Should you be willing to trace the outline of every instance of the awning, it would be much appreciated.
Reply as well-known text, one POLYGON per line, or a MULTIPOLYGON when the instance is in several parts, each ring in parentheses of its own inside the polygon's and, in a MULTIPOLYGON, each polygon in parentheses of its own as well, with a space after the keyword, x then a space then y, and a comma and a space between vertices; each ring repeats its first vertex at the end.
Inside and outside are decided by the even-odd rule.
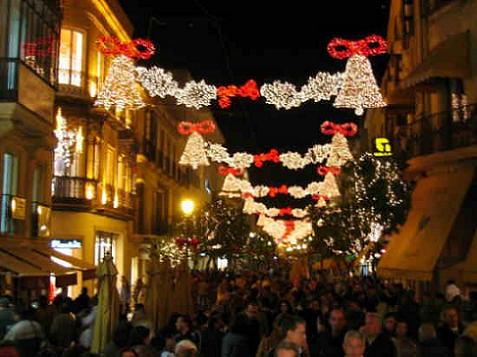
POLYGON ((37 277, 49 278, 50 274, 54 274, 56 278, 56 286, 62 286, 75 285, 77 282, 77 275, 75 271, 61 266, 52 261, 48 257, 33 250, 36 247, 27 247, 20 244, 14 245, 9 242, 9 244, 0 244, 0 267, 2 267, 6 270, 11 272, 16 276, 22 279, 28 277, 28 278, 37 277))
POLYGON ((476 284, 477 282, 477 230, 474 235, 473 240, 470 247, 465 260, 462 262, 457 264, 450 269, 456 272, 461 278, 463 282, 467 283, 476 284))
POLYGON ((96 279, 96 266, 83 260, 59 252, 52 248, 42 249, 35 248, 34 251, 38 253, 47 257, 54 257, 67 263, 71 264, 71 269, 77 270, 82 272, 82 279, 85 280, 96 279))
POLYGON ((401 83, 401 88, 407 88, 432 78, 466 78, 471 75, 470 58, 470 44, 468 31, 452 36, 442 42, 435 47, 424 60, 421 64, 416 67, 401 83))
POLYGON ((407 280, 421 280, 428 281, 432 279, 434 268, 448 237, 473 177, 474 169, 470 166, 462 166, 451 172, 436 173, 419 180, 412 195, 412 207, 405 223, 399 232, 392 237, 385 253, 380 260, 378 267, 378 273, 381 277, 407 280))

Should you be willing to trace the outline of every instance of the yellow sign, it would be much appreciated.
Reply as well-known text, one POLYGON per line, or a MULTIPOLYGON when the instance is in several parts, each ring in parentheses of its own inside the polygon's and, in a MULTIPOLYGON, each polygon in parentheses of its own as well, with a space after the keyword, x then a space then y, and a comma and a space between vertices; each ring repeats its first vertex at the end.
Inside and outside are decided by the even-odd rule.
POLYGON ((374 156, 379 157, 392 156, 391 145, 388 139, 386 138, 376 138, 375 141, 375 147, 376 151, 374 152, 374 156))
POLYGON ((18 197, 13 197, 11 201, 11 208, 12 218, 15 219, 20 220, 24 220, 26 216, 26 199, 18 197))

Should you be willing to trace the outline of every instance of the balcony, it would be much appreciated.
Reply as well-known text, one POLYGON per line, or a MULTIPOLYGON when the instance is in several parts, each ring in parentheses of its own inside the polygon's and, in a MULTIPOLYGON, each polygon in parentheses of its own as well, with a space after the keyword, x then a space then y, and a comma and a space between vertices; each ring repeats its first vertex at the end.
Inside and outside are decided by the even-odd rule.
POLYGON ((133 193, 124 191, 125 190, 118 189, 117 193, 118 197, 118 206, 122 208, 131 209, 133 209, 133 199, 132 194, 133 193))
POLYGON ((26 217, 26 199, 22 197, 17 196, 8 194, 2 194, 0 197, 0 234, 15 235, 23 235, 24 224, 26 217))
POLYGON ((55 176, 53 179, 53 202, 56 204, 61 204, 84 205, 89 206, 91 205, 91 201, 97 197, 97 181, 81 177, 55 176))
POLYGON ((466 147, 477 144, 477 104, 467 106, 463 106, 455 110, 444 112, 422 117, 412 123, 399 127, 400 133, 393 136, 393 147, 406 154, 407 157, 414 157, 466 147))
POLYGON ((95 98, 99 89, 98 88, 98 77, 87 76, 86 72, 72 70, 70 69, 58 69, 59 94, 70 96, 82 97, 90 99, 95 98))
POLYGON ((32 209, 31 213, 32 217, 32 237, 49 237, 50 235, 51 207, 45 204, 38 202, 32 202, 32 209))

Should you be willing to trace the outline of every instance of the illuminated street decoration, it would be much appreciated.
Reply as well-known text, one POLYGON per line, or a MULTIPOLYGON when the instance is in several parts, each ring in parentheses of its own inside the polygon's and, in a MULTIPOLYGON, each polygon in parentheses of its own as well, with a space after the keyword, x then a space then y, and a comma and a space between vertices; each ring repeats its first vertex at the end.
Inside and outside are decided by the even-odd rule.
POLYGON ((145 106, 140 93, 139 88, 136 82, 134 61, 131 58, 121 55, 114 59, 101 89, 98 94, 95 105, 104 107, 107 110, 114 106, 119 110, 128 109, 138 109, 145 106))
POLYGON ((205 148, 205 142, 202 135, 210 134, 214 132, 216 127, 212 120, 206 120, 199 123, 183 122, 179 123, 178 128, 178 132, 183 135, 188 135, 189 137, 187 141, 183 152, 179 161, 179 165, 186 165, 190 166, 194 169, 196 169, 200 166, 208 166, 209 162, 205 148))
POLYGON ((71 165, 72 159, 75 152, 78 148, 82 148, 82 144, 84 139, 82 135, 82 130, 72 130, 68 129, 66 119, 62 115, 61 107, 57 110, 56 121, 56 129, 53 131, 58 141, 56 147, 54 151, 55 157, 55 163, 68 169, 71 165))
POLYGON ((387 46, 385 41, 381 36, 371 35, 361 40, 353 41, 337 38, 333 39, 328 45, 328 51, 331 56, 338 59, 347 59, 346 68, 343 77, 343 81, 338 94, 335 99, 334 106, 340 108, 355 108, 355 115, 362 115, 365 108, 377 108, 387 106, 380 92, 373 74, 371 65, 367 57, 383 54, 387 52, 387 46))

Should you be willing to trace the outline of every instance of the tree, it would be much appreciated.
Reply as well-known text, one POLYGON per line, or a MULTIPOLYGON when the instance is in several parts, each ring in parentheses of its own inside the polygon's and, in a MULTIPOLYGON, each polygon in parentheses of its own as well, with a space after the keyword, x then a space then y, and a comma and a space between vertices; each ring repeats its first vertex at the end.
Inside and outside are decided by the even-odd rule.
POLYGON ((343 167, 339 183, 342 196, 340 200, 331 202, 329 206, 323 208, 311 207, 310 214, 314 228, 314 238, 311 244, 312 251, 322 259, 336 255, 344 255, 348 257, 357 257, 368 245, 377 243, 382 235, 394 232, 404 223, 411 205, 411 185, 402 180, 402 168, 393 159, 385 158, 377 158, 366 152, 356 161, 343 167))

